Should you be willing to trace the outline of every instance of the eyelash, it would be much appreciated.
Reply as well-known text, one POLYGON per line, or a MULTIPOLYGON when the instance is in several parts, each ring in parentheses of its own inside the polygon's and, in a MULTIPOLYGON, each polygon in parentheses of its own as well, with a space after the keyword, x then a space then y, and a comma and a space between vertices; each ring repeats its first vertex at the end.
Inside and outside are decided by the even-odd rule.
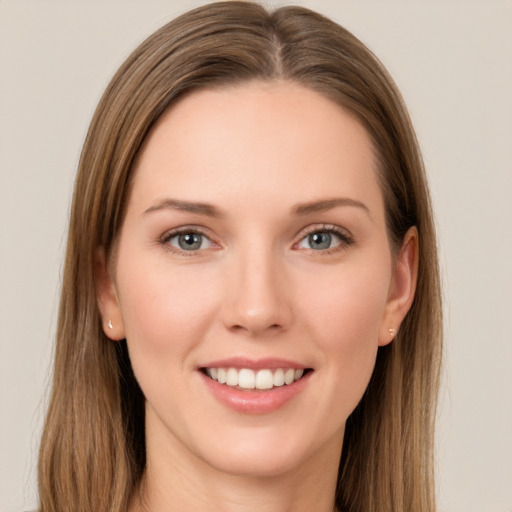
POLYGON ((220 245, 214 242, 209 235, 199 228, 195 226, 185 226, 165 233, 160 239, 160 243, 165 249, 177 254, 189 256, 193 256, 201 253, 205 249, 190 250, 188 251, 180 249, 170 245, 169 241, 174 238, 180 235, 191 234, 196 234, 206 238, 212 244, 214 249, 220 248, 220 245))
MULTIPOLYGON (((328 255, 343 251, 355 243, 354 239, 351 234, 335 225, 324 224, 320 226, 310 226, 300 233, 300 239, 292 246, 295 248, 304 240, 309 236, 315 233, 326 233, 333 234, 340 239, 340 243, 334 247, 323 250, 308 249, 304 249, 319 256, 328 255)), ((215 242, 201 229, 195 226, 185 226, 168 232, 166 232, 160 239, 160 244, 170 251, 181 255, 194 256, 204 251, 204 249, 199 249, 187 251, 170 245, 169 241, 177 236, 187 234, 196 234, 206 238, 213 246, 213 250, 222 247, 215 242)))
POLYGON ((305 249, 318 256, 324 256, 329 255, 343 251, 354 245, 355 241, 352 235, 346 230, 334 225, 328 224, 324 224, 320 226, 310 226, 300 233, 300 239, 294 246, 296 246, 309 236, 315 233, 326 233, 333 234, 340 239, 340 243, 334 247, 323 250, 305 249))

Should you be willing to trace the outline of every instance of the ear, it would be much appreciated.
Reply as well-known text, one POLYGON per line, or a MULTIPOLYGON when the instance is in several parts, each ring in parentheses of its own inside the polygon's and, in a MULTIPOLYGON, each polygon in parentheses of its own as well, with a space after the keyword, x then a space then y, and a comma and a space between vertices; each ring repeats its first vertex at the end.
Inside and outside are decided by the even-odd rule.
POLYGON ((379 332, 379 346, 383 346, 389 344, 394 338, 399 329, 400 325, 411 306, 414 298, 416 287, 418 271, 418 249, 419 245, 418 234, 416 227, 411 227, 406 234, 401 248, 395 260, 390 281, 387 300, 379 332))
POLYGON ((110 274, 109 268, 105 251, 102 245, 96 250, 95 261, 95 274, 96 296, 98 306, 102 319, 103 330, 106 336, 111 339, 117 341, 125 338, 125 333, 121 310, 117 296, 114 280, 110 274))

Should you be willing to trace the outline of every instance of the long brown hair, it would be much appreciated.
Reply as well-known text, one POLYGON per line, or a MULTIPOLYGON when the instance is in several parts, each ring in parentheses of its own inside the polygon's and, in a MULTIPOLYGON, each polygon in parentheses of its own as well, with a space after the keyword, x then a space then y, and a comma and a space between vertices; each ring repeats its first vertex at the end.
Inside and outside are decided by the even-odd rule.
POLYGON ((336 504, 343 512, 433 512, 435 508, 433 473, 433 431, 440 369, 442 325, 439 274, 431 205, 422 161, 411 122, 396 86, 376 57, 348 31, 323 16, 301 7, 282 7, 271 12, 251 2, 221 2, 197 8, 168 23, 139 46, 116 73, 97 107, 83 148, 74 192, 60 304, 52 391, 41 445, 38 471, 41 512, 125 511, 145 468, 144 398, 132 373, 124 342, 114 343, 104 335, 95 296, 95 252, 100 245, 110 252, 119 232, 129 192, 133 160, 150 129, 165 110, 180 97, 202 88, 220 87, 252 80, 285 80, 311 88, 356 114, 371 135, 379 163, 379 178, 385 201, 388 235, 394 250, 398 249, 408 228, 416 225, 419 235, 419 274, 415 299, 394 342, 379 349, 374 372, 365 395, 347 422, 340 467, 336 504))

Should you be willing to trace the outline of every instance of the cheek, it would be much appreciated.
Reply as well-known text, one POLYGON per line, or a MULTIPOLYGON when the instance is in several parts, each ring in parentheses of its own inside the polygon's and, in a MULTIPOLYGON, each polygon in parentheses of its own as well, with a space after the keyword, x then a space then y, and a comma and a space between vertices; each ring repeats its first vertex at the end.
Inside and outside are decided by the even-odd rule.
POLYGON ((139 348, 143 348, 144 357, 154 356, 158 357, 167 352, 171 352, 180 359, 180 353, 191 349, 200 339, 199 333, 208 328, 215 307, 216 297, 213 286, 207 286, 208 276, 201 275, 201 279, 194 273, 180 269, 172 268, 165 264, 157 265, 153 262, 149 265, 140 264, 140 259, 138 265, 118 263, 118 275, 120 299, 128 345, 133 353, 139 348))
POLYGON ((354 267, 347 266, 334 273, 324 276, 315 276, 316 287, 309 287, 309 298, 304 304, 303 310, 308 316, 314 330, 325 333, 322 337, 325 343, 333 349, 338 349, 346 345, 355 349, 368 343, 377 343, 380 324, 386 304, 390 273, 385 262, 369 263, 354 267))
POLYGON ((372 267, 368 265, 365 270, 358 272, 356 268, 349 272, 342 271, 331 280, 328 293, 317 293, 311 299, 304 309, 309 320, 308 330, 312 333, 322 353, 326 370, 324 388, 325 408, 336 407, 340 415, 337 419, 346 420, 361 398, 368 384, 374 367, 378 346, 379 329, 387 297, 389 273, 383 264, 372 267))

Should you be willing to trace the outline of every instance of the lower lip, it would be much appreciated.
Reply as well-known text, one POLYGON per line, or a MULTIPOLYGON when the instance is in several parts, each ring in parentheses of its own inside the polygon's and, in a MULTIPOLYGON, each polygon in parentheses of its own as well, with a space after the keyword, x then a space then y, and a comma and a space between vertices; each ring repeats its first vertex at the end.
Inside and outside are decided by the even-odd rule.
POLYGON ((312 372, 309 372, 300 379, 291 384, 273 388, 269 390, 259 391, 251 390, 243 391, 217 382, 202 373, 201 374, 206 385, 210 391, 219 402, 238 412, 248 414, 266 414, 278 410, 295 397, 305 388, 312 372))

